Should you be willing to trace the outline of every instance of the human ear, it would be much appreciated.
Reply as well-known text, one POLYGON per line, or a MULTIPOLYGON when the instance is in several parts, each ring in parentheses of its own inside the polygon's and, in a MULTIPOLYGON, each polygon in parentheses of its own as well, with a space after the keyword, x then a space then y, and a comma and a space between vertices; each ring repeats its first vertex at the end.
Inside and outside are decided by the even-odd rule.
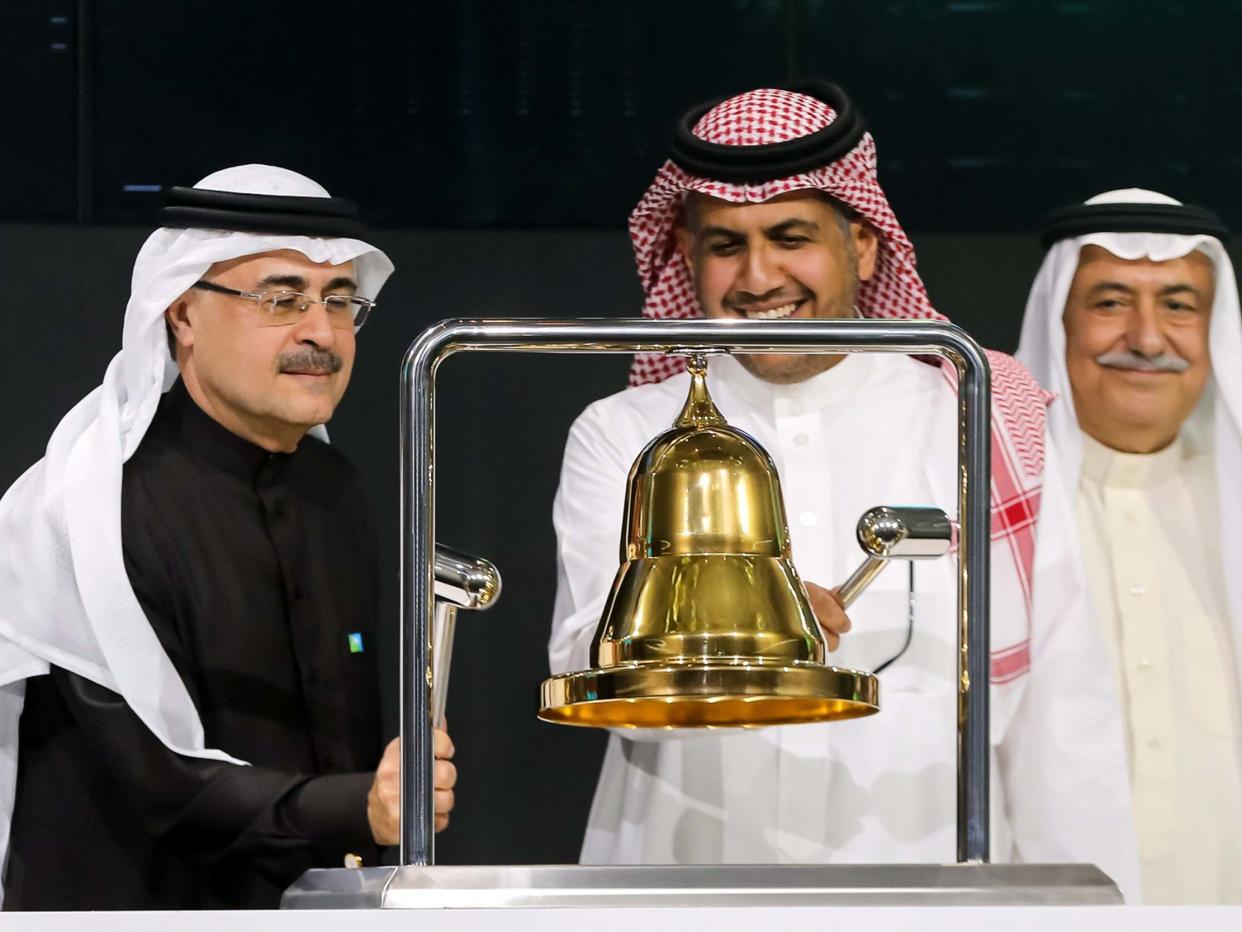
POLYGON ((879 236, 873 227, 864 221, 850 221, 849 235, 851 239, 857 261, 857 273, 859 281, 868 281, 874 276, 878 256, 879 236))
POLYGON ((171 338, 177 345, 187 348, 193 345, 194 339, 193 321, 189 312, 189 301, 183 296, 166 309, 164 316, 167 328, 171 338))
POLYGON ((694 279, 694 268, 692 260, 692 254, 693 236, 686 226, 678 224, 674 229, 676 248, 691 278, 694 279))

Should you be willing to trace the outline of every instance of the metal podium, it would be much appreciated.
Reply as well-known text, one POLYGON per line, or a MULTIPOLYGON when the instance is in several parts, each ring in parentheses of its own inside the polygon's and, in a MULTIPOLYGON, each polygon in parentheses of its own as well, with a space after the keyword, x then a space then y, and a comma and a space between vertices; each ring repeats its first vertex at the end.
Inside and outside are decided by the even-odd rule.
POLYGON ((1003 905, 1116 905, 1122 901, 1118 889, 1104 873, 1090 865, 989 864, 989 682, 990 375, 985 353, 964 331, 947 323, 848 319, 762 322, 579 319, 571 320, 453 320, 431 326, 407 349, 401 383, 402 540, 401 545, 401 658, 402 812, 400 866, 310 870, 284 893, 285 908, 409 908, 710 906, 1003 905), (440 361, 458 352, 631 353, 640 351, 749 353, 882 352, 944 356, 957 368, 959 402, 959 535, 957 742, 957 864, 644 866, 438 866, 434 864, 432 756, 433 693, 431 632, 435 613, 435 374, 440 361))

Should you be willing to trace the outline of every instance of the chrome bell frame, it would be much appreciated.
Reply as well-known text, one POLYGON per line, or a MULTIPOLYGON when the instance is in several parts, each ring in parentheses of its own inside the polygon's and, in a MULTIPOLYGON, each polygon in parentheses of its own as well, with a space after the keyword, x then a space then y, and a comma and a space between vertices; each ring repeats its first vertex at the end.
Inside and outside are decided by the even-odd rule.
POLYGON ((961 330, 945 323, 842 320, 756 322, 621 320, 455 320, 429 327, 407 351, 402 372, 402 771, 401 867, 311 869, 283 895, 285 908, 449 908, 734 906, 1118 905, 1122 898, 1114 883, 1096 867, 1078 864, 989 864, 988 675, 990 376, 983 350, 961 330), (637 866, 611 865, 433 866, 432 697, 433 552, 435 529, 435 374, 440 361, 457 352, 623 353, 688 350, 742 353, 885 352, 946 356, 959 374, 959 541, 957 748, 957 864, 683 865, 637 866))
POLYGON ((693 351, 741 353, 842 353, 883 352, 946 357, 957 368, 959 405, 959 535, 957 742, 957 862, 983 864, 989 860, 989 605, 990 371, 983 349, 961 328, 942 322, 839 319, 728 322, 708 320, 576 319, 546 320, 447 320, 427 328, 405 353, 401 377, 401 665, 402 807, 400 865, 417 866, 434 864, 432 627, 434 616, 436 370, 442 361, 459 352, 609 353, 693 351))

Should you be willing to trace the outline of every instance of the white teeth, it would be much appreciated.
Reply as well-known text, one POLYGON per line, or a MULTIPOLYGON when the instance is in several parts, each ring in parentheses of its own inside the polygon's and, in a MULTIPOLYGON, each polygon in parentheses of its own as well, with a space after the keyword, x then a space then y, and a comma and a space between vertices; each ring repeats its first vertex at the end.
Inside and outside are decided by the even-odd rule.
POLYGON ((791 315, 797 307, 797 302, 794 302, 764 311, 750 312, 746 312, 747 319, 776 319, 785 318, 791 315))

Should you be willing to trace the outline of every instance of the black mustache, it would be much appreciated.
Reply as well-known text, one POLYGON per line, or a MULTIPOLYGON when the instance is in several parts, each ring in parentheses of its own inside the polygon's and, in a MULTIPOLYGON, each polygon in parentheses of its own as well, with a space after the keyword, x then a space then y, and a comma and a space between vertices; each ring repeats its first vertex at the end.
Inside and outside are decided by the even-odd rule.
POLYGON ((339 372, 344 364, 340 356, 330 350, 311 348, 306 348, 293 353, 282 355, 279 359, 279 371, 283 373, 294 372, 298 373, 331 374, 339 372))

